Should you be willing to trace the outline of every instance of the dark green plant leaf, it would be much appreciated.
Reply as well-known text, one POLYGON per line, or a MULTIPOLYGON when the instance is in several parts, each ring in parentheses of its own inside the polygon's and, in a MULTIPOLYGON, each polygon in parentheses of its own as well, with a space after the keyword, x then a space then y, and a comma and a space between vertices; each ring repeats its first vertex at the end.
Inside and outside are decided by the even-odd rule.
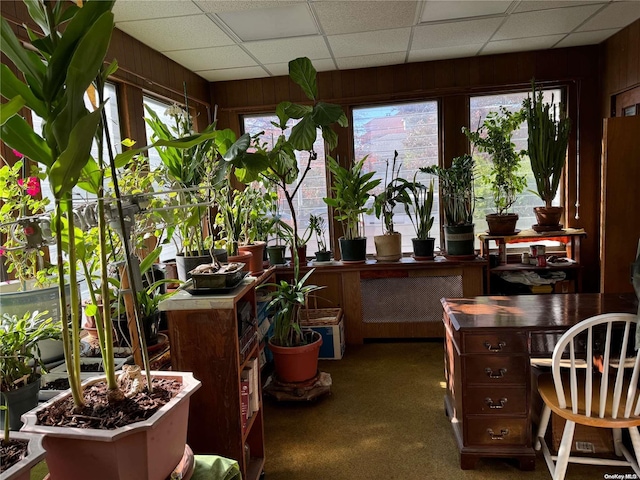
POLYGON ((101 171, 96 161, 91 156, 89 160, 82 170, 78 181, 77 186, 90 193, 97 195, 99 191, 101 175, 101 171))
POLYGON ((18 79, 10 69, 3 63, 0 67, 0 95, 9 100, 19 95, 23 98, 29 108, 42 118, 46 117, 47 111, 43 102, 37 98, 26 84, 18 79))
POLYGON ((292 103, 288 101, 283 101, 278 104, 276 108, 276 115, 280 121, 279 125, 275 125, 281 130, 285 130, 287 123, 290 118, 288 114, 286 113, 287 109, 292 103))
POLYGON ((316 99, 318 94, 317 90, 316 75, 317 73, 310 60, 306 56, 289 61, 289 75, 292 80, 301 87, 307 97, 312 100, 316 99))
POLYGON ((344 114, 341 106, 339 105, 322 102, 318 102, 313 108, 313 111, 311 116, 316 125, 321 126, 329 125, 338 121, 344 114))
POLYGON ((338 141, 338 136, 336 132, 332 130, 331 126, 322 126, 322 134, 323 138, 327 144, 328 150, 330 151, 334 149, 337 145, 338 141))
POLYGON ((232 162, 240 155, 246 152, 250 146, 251 138, 249 134, 245 133, 232 145, 228 149, 223 155, 222 158, 227 162, 232 162))
POLYGON ((49 177, 54 195, 56 199, 62 198, 63 195, 71 190, 78 182, 80 173, 89 160, 92 143, 100 118, 101 112, 101 108, 81 118, 70 133, 68 147, 63 151, 55 162, 51 167, 49 177))
POLYGON ((13 98, 8 102, 0 104, 0 125, 4 125, 8 119, 17 114, 22 108, 26 104, 22 96, 18 95, 13 98))
POLYGON ((14 115, 5 122, 0 128, 2 135, 2 140, 12 148, 17 150, 32 160, 49 167, 53 164, 54 159, 51 150, 45 141, 33 131, 32 127, 20 115, 14 115))
POLYGON ((312 149, 317 136, 316 125, 310 117, 303 117, 292 129, 289 139, 290 144, 297 150, 303 150, 308 151, 312 149))
POLYGON ((43 7, 41 2, 37 0, 23 0, 23 1, 27 8, 29 15, 36 23, 41 29, 45 35, 49 35, 50 33, 45 11, 43 7))
POLYGON ((313 111, 313 107, 312 106, 289 103, 289 105, 285 108, 285 112, 288 117, 295 119, 299 119, 313 111))
POLYGON ((45 68, 38 56, 33 52, 28 51, 24 49, 6 20, 2 17, 0 20, 0 49, 16 66, 19 70, 33 79, 38 85, 41 91, 45 74, 45 68))

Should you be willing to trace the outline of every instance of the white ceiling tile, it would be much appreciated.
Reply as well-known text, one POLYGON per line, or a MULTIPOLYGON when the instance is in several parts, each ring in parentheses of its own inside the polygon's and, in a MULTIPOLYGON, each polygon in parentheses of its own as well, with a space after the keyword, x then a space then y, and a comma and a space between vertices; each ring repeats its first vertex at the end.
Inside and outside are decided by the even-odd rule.
POLYGON ((271 40, 267 40, 258 42, 247 42, 243 44, 247 50, 263 64, 287 63, 291 59, 305 56, 311 59, 330 58, 330 53, 322 36, 314 36, 312 37, 301 37, 271 40))
POLYGON ((124 21, 171 17, 189 15, 200 14, 203 12, 190 0, 168 0, 160 1, 138 0, 117 0, 113 7, 113 11, 116 23, 124 21))
POLYGON ((194 0, 194 3, 198 5, 202 10, 208 13, 216 13, 236 11, 245 11, 259 8, 261 9, 286 6, 303 3, 307 0, 222 0, 194 0))
POLYGON ((581 5, 586 5, 598 3, 603 5, 607 3, 608 0, 567 0, 563 1, 545 0, 539 0, 535 1, 531 0, 525 0, 520 2, 513 12, 515 13, 556 8, 573 7, 581 5))
POLYGON ((485 43, 480 43, 481 44, 458 45, 460 46, 433 48, 417 50, 412 49, 409 53, 408 62, 416 62, 436 60, 456 58, 461 58, 475 56, 485 43))
POLYGON ((470 44, 483 44, 487 42, 503 21, 499 18, 489 18, 466 21, 438 24, 420 25, 415 27, 411 48, 413 50, 419 50, 470 44))
POLYGON ((599 9, 601 5, 592 5, 567 8, 563 8, 529 12, 510 15, 506 21, 500 28, 493 38, 493 40, 501 40, 567 33, 569 33, 599 9))
POLYGON ((149 46, 161 52, 184 49, 231 45, 235 42, 208 18, 204 15, 125 22, 117 25, 118 28, 149 46))
POLYGON ((176 51, 166 52, 165 55, 180 64, 193 71, 198 71, 251 66, 255 66, 256 62, 237 45, 229 46, 189 50, 176 51))
POLYGON ((606 30, 601 30, 586 32, 578 32, 570 34, 555 46, 559 48, 564 47, 571 47, 585 45, 591 45, 598 44, 605 40, 617 32, 617 29, 608 29, 606 30))
POLYGON ((267 77, 269 76, 263 68, 256 66, 254 67, 219 69, 195 72, 200 76, 211 82, 220 81, 237 80, 259 78, 267 77))
POLYGON ((426 1, 420 22, 427 22, 456 19, 465 18, 488 15, 499 15, 504 14, 509 7, 511 3, 510 1, 501 0, 497 1, 426 1))
POLYGON ((538 50, 551 48, 554 44, 563 38, 563 34, 555 35, 506 40, 496 41, 489 42, 480 53, 480 55, 506 53, 513 52, 538 50))
POLYGON ((359 33, 330 36, 327 37, 335 57, 351 57, 359 55, 371 55, 403 51, 407 51, 411 28, 402 28, 370 32, 363 32, 359 33))
POLYGON ((600 30, 614 28, 622 28, 628 25, 640 17, 640 1, 628 1, 611 3, 584 24, 579 27, 577 31, 583 31, 600 30))
POLYGON ((417 1, 320 1, 311 4, 315 12, 324 33, 330 35, 396 28, 413 26, 415 20, 417 1))
MULTIPOLYGON (((312 61, 315 70, 319 72, 336 70, 336 65, 332 59, 316 59, 312 61)), ((285 76, 289 74, 288 67, 288 60, 286 63, 268 64, 264 64, 264 67, 268 69, 273 76, 285 76)))
POLYGON ((260 40, 301 36, 318 34, 317 26, 310 13, 309 8, 306 3, 286 7, 260 8, 253 10, 219 13, 217 15, 238 37, 244 41, 260 40))
POLYGON ((375 55, 362 55, 350 57, 342 57, 336 58, 337 65, 341 70, 382 66, 394 65, 403 63, 406 55, 405 52, 395 52, 391 53, 386 53, 375 55))

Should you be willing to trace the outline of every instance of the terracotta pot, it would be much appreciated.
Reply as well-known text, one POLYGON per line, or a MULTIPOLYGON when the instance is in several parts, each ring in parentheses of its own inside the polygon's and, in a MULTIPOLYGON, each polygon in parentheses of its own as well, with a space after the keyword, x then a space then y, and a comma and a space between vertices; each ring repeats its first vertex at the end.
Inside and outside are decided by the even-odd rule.
POLYGON ((510 213, 506 214, 490 214, 486 215, 486 220, 488 225, 489 235, 502 236, 510 235, 515 233, 517 223, 519 216, 514 213, 510 213))
POLYGON ((2 473, 2 480, 29 480, 31 469, 36 465, 43 460, 46 454, 42 444, 43 436, 41 435, 22 432, 11 432, 9 437, 13 440, 25 440, 29 442, 28 445, 27 455, 11 467, 2 473))
MULTIPOLYGON (((299 260, 300 265, 306 265, 307 261, 307 245, 305 244, 306 245, 301 245, 297 247, 297 252, 299 260)), ((291 250, 291 256, 293 262, 293 254, 291 250)))
POLYGON ((251 272, 251 263, 253 255, 250 251, 240 252, 238 255, 232 255, 228 256, 228 263, 244 263, 245 265, 243 269, 244 271, 251 272))
POLYGON ((563 211, 563 207, 534 207, 534 212, 536 216, 537 220, 539 226, 544 226, 546 227, 559 226, 563 211))
MULTIPOLYGON (((52 479, 71 479, 86 478, 89 471, 92 480, 132 480, 136 479, 165 480, 181 461, 185 451, 190 397, 202 384, 188 372, 167 372, 153 371, 152 376, 180 380, 183 384, 183 389, 168 403, 147 420, 112 430, 83 429, 67 427, 57 427, 38 425, 36 415, 39 410, 47 407, 50 403, 71 395, 69 390, 23 416, 25 423, 23 431, 45 434, 43 444, 46 451, 47 465, 52 479)), ((83 384, 87 385, 103 379, 94 377, 83 384)))
POLYGON ((249 245, 243 245, 238 247, 239 252, 249 252, 253 255, 249 263, 249 270, 252 276, 258 276, 264 272, 263 259, 264 254, 264 250, 266 246, 266 242, 256 242, 249 245))
POLYGON ((376 260, 381 261, 398 261, 402 256, 401 234, 397 232, 387 234, 374 236, 374 243, 376 250, 376 260))
POLYGON ((322 344, 322 337, 319 333, 314 331, 312 336, 316 339, 311 343, 306 345, 294 347, 285 347, 274 345, 269 339, 269 348, 273 355, 275 366, 276 375, 280 381, 288 383, 296 383, 303 382, 312 378, 317 374, 317 370, 319 351, 322 344))

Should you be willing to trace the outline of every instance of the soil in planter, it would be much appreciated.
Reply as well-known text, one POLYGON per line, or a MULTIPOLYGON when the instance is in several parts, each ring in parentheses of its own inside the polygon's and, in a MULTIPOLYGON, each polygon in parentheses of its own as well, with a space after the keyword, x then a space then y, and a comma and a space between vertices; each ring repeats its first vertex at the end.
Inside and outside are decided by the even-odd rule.
POLYGON ((107 388, 106 383, 102 381, 91 385, 84 389, 84 397, 86 405, 77 412, 71 396, 56 402, 41 410, 37 414, 38 424, 50 426, 63 426, 93 429, 114 429, 147 419, 168 402, 181 390, 182 384, 178 381, 166 379, 153 379, 153 393, 149 393, 146 389, 131 398, 110 405, 107 400, 107 388))
POLYGON ((7 470, 25 457, 28 449, 28 441, 24 440, 10 440, 6 444, 4 441, 0 442, 0 472, 7 470))
POLYGON ((100 363, 94 363, 86 364, 88 363, 85 363, 81 364, 81 372, 101 372, 103 371, 102 366, 100 363))
POLYGON ((70 388, 70 386, 68 378, 60 378, 48 382, 43 386, 41 386, 40 390, 66 390, 70 388))

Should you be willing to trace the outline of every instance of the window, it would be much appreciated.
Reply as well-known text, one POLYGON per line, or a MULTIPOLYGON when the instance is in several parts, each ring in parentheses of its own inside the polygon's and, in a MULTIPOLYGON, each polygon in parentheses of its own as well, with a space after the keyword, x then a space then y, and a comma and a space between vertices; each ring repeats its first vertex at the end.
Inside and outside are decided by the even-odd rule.
MULTIPOLYGON (((522 102, 527 96, 527 92, 470 97, 470 129, 475 130, 480 126, 490 111, 498 111, 502 105, 510 111, 518 111, 522 106, 522 102)), ((521 162, 521 171, 526 177, 527 185, 510 211, 519 215, 517 229, 528 229, 537 222, 532 208, 542 205, 540 198, 535 194, 536 186, 528 157, 526 155, 521 162)), ((474 215, 475 232, 480 233, 487 230, 486 215, 495 212, 489 187, 481 181, 476 181, 476 194, 478 198, 474 215)), ((525 121, 513 135, 512 139, 517 151, 527 149, 527 126, 525 121)), ((475 151, 474 156, 476 163, 476 170, 478 179, 483 172, 487 172, 490 166, 490 159, 487 154, 475 151)), ((557 108, 561 100, 562 91, 558 89, 544 91, 544 101, 550 103, 552 99, 557 108)), ((560 188, 554 201, 554 205, 560 205, 560 188)), ((480 246, 477 239, 476 246, 480 246)))
MULTIPOLYGON (((400 176, 410 181, 419 168, 438 164, 439 153, 438 132, 438 105, 436 101, 354 108, 353 113, 354 147, 356 161, 367 155, 366 171, 377 171, 374 177, 383 180, 374 193, 380 193, 383 189, 387 161, 393 160, 395 150, 399 152, 398 161, 402 163, 400 176)), ((401 233, 403 252, 413 251, 411 239, 415 237, 414 227, 401 205, 396 207, 394 218, 394 229, 401 233)), ((430 235, 436 239, 436 246, 440 241, 438 187, 437 180, 434 184, 434 202, 432 214, 435 218, 430 235)), ((365 217, 365 235, 369 238, 382 233, 382 221, 372 214, 365 217)), ((367 244, 367 253, 374 253, 376 249, 371 239, 367 244)), ((418 174, 417 181, 428 182, 431 176, 418 174)))
MULTIPOLYGON (((328 208, 323 199, 327 194, 327 177, 324 144, 320 131, 319 129, 314 149, 317 154, 317 159, 311 161, 310 170, 307 174, 302 185, 294 198, 298 228, 298 235, 302 237, 309 224, 309 218, 311 214, 325 218, 328 226, 328 208)), ((270 147, 274 144, 281 132, 271 124, 272 121, 278 123, 276 115, 250 115, 243 117, 243 131, 253 136, 259 133, 264 132, 260 137, 260 142, 265 143, 270 147)), ((292 225, 290 211, 283 195, 279 190, 279 211, 282 219, 292 225)), ((296 152, 299 170, 302 173, 306 167, 309 155, 305 152, 296 152)), ((312 255, 318 250, 316 237, 312 234, 307 244, 307 255, 312 255)), ((287 137, 291 131, 290 127, 285 133, 287 137)), ((292 185, 290 191, 294 189, 296 185, 292 185)))
MULTIPOLYGON (((175 122, 173 120, 169 115, 165 113, 172 105, 147 96, 143 96, 143 105, 151 109, 165 125, 170 126, 175 122)), ((148 154, 150 168, 153 170, 157 169, 162 163, 159 155, 155 147, 148 150, 147 156, 148 154)), ((145 130, 147 140, 150 144, 153 132, 149 125, 145 121, 145 130)), ((146 108, 145 109, 145 117, 147 117, 146 108)))

